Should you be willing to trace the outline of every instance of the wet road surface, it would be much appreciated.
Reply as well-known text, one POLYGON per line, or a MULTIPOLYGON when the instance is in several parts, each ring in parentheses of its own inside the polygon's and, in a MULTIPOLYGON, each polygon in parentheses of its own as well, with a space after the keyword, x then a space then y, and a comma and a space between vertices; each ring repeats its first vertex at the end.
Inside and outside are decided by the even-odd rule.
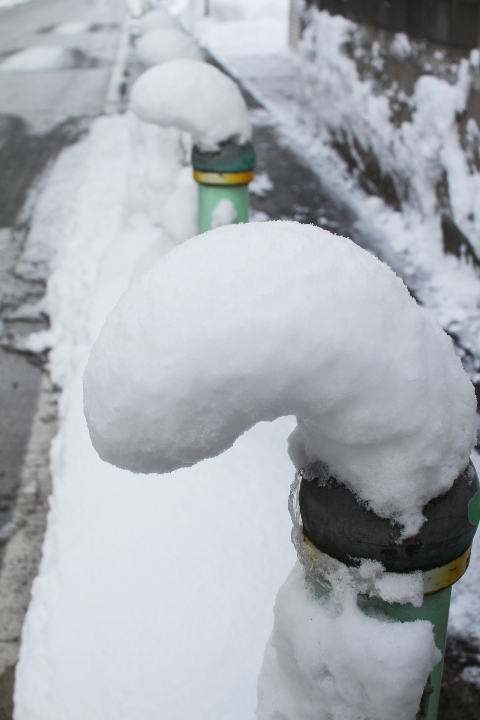
POLYGON ((14 664, 18 653, 20 630, 29 597, 29 587, 38 565, 48 503, 49 485, 48 454, 50 441, 55 431, 55 404, 48 378, 42 370, 44 358, 17 352, 18 338, 48 326, 48 319, 41 307, 47 278, 45 273, 29 274, 21 260, 36 201, 55 159, 64 147, 77 141, 86 133, 92 120, 103 112, 114 65, 126 6, 124 0, 37 0, 0 12, 0 409, 0 720, 11 720, 14 664))

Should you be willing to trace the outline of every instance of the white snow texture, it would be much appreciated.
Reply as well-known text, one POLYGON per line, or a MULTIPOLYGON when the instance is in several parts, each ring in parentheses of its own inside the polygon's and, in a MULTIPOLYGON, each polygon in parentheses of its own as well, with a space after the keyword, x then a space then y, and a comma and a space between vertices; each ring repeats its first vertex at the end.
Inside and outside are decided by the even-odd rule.
POLYGON ((15 53, 9 57, 0 64, 0 71, 5 72, 23 72, 34 71, 57 70, 61 69, 68 65, 69 55, 68 50, 63 47, 51 46, 32 46, 15 53))
POLYGON ((349 240, 315 227, 289 222, 273 222, 223 227, 192 239, 170 253, 128 290, 106 322, 89 358, 84 381, 85 411, 93 444, 103 460, 139 473, 169 472, 223 452, 244 432, 258 422, 296 414, 298 425, 290 440, 290 454, 297 467, 320 459, 380 516, 394 518, 405 525, 405 537, 417 532, 423 521, 422 508, 432 498, 449 489, 467 463, 475 438, 475 394, 449 339, 435 320, 417 305, 402 282, 388 267, 349 240))
POLYGON ((212 213, 212 221, 211 226, 213 230, 219 227, 233 223, 237 215, 236 210, 231 200, 223 198, 214 209, 212 213))
POLYGON ((435 646, 431 623, 424 621, 401 623, 366 615, 356 606, 356 595, 352 590, 340 597, 328 598, 307 585, 304 569, 298 563, 278 593, 274 611, 274 628, 266 648, 258 688, 257 720, 301 720, 412 720, 416 715, 423 690, 429 674, 442 655, 435 646))
POLYGON ((166 127, 173 126, 191 133, 194 141, 202 150, 211 151, 218 149, 219 143, 235 137, 241 145, 251 139, 251 130, 247 108, 239 89, 233 80, 212 66, 198 61, 187 59, 176 59, 154 66, 141 75, 132 87, 131 108, 140 119, 166 127))
POLYGON ((148 66, 153 66, 171 60, 178 58, 186 58, 199 61, 203 58, 196 44, 192 38, 180 29, 172 28, 164 28, 160 27, 152 30, 144 34, 138 41, 136 45, 136 49, 138 56, 142 63, 148 66))
POLYGON ((178 23, 163 5, 162 5, 157 8, 146 13, 139 19, 139 28, 141 35, 157 28, 168 28, 179 27, 178 23))

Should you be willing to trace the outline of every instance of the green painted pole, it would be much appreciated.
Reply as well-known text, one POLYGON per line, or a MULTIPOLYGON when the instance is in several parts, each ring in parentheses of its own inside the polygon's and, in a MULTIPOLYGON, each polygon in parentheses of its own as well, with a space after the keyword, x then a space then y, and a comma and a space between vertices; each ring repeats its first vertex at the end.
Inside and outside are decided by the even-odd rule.
POLYGON ((433 626, 435 642, 437 647, 442 652, 442 658, 433 669, 430 679, 433 690, 428 699, 428 710, 426 716, 426 720, 436 720, 437 716, 441 687, 447 631, 452 585, 435 593, 425 595, 421 607, 415 607, 411 604, 388 603, 378 598, 366 597, 360 597, 358 603, 363 609, 374 608, 381 611, 386 615, 402 622, 412 622, 418 620, 429 620, 433 626))
MULTIPOLYGON (((377 597, 358 595, 358 605, 363 609, 373 608, 401 622, 428 620, 433 624, 435 642, 443 657, 432 671, 420 708, 415 720, 437 720, 452 585, 463 576, 468 567, 472 542, 480 520, 480 484, 474 468, 471 462, 456 480, 450 491, 429 502, 422 511, 427 519, 416 537, 401 541, 401 528, 365 509, 348 489, 335 478, 319 478, 315 482, 315 468, 308 468, 302 473, 298 499, 303 524, 304 542, 309 558, 327 555, 349 566, 363 558, 381 561, 387 572, 404 573, 422 571, 424 592, 422 605, 416 608, 412 604, 389 603, 377 597)), ((320 575, 309 569, 306 574, 319 596, 328 591, 328 582, 320 575)))
POLYGON ((248 183, 253 179, 255 163, 255 152, 253 146, 250 142, 240 145, 231 140, 220 145, 219 150, 215 152, 205 152, 194 146, 192 153, 192 162, 194 177, 198 184, 199 190, 199 201, 198 230, 199 234, 218 226, 216 223, 225 224, 225 220, 218 221, 218 214, 223 208, 227 208, 228 223, 239 223, 248 222, 249 206, 248 183))

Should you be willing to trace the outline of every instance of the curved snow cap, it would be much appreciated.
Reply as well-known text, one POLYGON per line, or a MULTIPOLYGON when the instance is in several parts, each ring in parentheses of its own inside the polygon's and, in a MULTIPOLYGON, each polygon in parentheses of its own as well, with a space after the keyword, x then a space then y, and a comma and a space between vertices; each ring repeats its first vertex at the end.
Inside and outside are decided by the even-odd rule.
POLYGON ((201 61, 202 57, 199 49, 194 40, 182 30, 173 28, 156 28, 146 33, 137 41, 136 48, 137 54, 142 63, 148 66, 152 66, 161 63, 178 58, 184 58, 201 61))
POLYGON ((172 16, 164 6, 159 6, 158 8, 149 11, 140 17, 139 22, 139 29, 141 34, 144 34, 152 30, 160 27, 165 28, 178 28, 180 23, 172 16))
POLYGON ((475 438, 475 394, 447 335, 412 299, 402 281, 385 265, 349 240, 318 228, 291 222, 268 222, 222 227, 190 240, 167 255, 127 291, 106 322, 91 353, 84 377, 85 412, 93 444, 103 460, 137 472, 168 472, 218 454, 230 447, 238 436, 258 422, 295 413, 298 422, 293 444, 297 466, 320 459, 378 514, 399 520, 405 525, 405 536, 416 533, 423 521, 422 508, 432 498, 446 491, 467 463, 475 438))
POLYGON ((142 120, 166 127, 173 126, 191 133, 195 144, 205 151, 217 150, 220 143, 231 138, 237 138, 240 145, 251 139, 251 129, 246 104, 235 82, 213 66, 198 61, 187 59, 175 59, 151 68, 141 75, 132 88, 131 107, 135 114, 142 120))

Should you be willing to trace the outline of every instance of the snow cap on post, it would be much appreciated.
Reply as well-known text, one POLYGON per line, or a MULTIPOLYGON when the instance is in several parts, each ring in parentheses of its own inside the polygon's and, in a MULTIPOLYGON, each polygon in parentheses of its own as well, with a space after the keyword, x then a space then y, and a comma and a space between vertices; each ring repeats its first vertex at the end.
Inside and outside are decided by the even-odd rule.
POLYGON ((251 128, 246 104, 236 83, 215 67, 195 60, 185 59, 176 59, 154 66, 141 75, 132 87, 131 102, 131 109, 141 120, 165 127, 177 127, 192 134, 194 143, 203 151, 216 151, 222 143, 233 138, 241 145, 251 139, 251 128))
POLYGON ((139 19, 139 30, 142 35, 152 30, 160 27, 165 28, 179 28, 179 23, 162 4, 161 6, 147 12, 139 19))
POLYGON ((422 509, 430 499, 448 490, 466 465, 475 439, 475 394, 449 339, 435 320, 417 305, 402 282, 387 266, 349 240, 316 227, 290 222, 268 222, 223 227, 188 241, 171 252, 128 290, 107 320, 91 353, 84 377, 85 412, 94 447, 104 460, 136 472, 169 472, 223 452, 257 422, 293 414, 299 423, 292 439, 291 455, 298 467, 319 460, 329 465, 331 471, 378 515, 394 519, 405 526, 405 535, 414 535, 423 523, 422 509))
POLYGON ((151 66, 178 58, 186 58, 201 61, 202 57, 199 49, 194 40, 179 28, 156 28, 146 33, 137 41, 136 50, 139 58, 144 65, 151 66))

